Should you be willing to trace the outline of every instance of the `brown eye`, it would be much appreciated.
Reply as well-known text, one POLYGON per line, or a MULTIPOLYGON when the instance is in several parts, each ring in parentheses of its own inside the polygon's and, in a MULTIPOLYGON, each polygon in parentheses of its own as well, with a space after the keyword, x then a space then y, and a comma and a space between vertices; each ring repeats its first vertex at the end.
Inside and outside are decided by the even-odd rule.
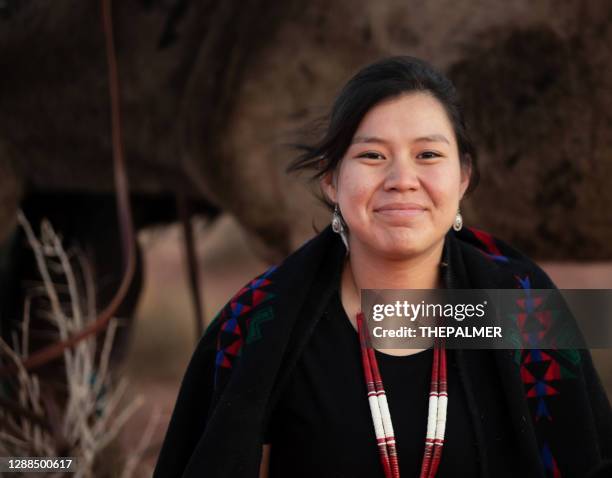
POLYGON ((440 156, 438 153, 431 151, 427 151, 418 155, 417 158, 422 159, 433 159, 440 156))
POLYGON ((384 155, 383 157, 380 153, 374 152, 366 152, 361 154, 357 157, 361 157, 369 159, 384 159, 384 155))

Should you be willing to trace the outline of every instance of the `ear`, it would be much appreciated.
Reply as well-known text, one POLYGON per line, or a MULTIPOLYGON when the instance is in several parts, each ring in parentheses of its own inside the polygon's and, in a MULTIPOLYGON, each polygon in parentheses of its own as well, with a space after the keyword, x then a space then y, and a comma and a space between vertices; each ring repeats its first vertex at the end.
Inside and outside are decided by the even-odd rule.
POLYGON ((470 183, 471 173, 472 172, 471 161, 464 165, 463 164, 460 166, 461 170, 460 195, 460 199, 462 199, 465 193, 468 188, 470 183))
POLYGON ((330 171, 320 178, 320 186, 323 192, 329 200, 333 203, 337 203, 337 190, 335 182, 334 171, 330 171))

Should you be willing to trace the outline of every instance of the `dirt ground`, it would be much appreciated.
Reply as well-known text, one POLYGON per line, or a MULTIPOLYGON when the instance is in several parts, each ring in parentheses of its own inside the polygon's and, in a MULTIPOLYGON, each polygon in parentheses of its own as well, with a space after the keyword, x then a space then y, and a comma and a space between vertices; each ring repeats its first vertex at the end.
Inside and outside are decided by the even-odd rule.
MULTIPOLYGON (((125 369, 134 396, 141 394, 145 400, 143 407, 136 413, 124 430, 123 441, 130 448, 137 442, 151 417, 158 419, 143 459, 146 470, 153 468, 168 424, 182 377, 195 344, 193 311, 187 285, 180 228, 172 227, 141 233, 139 240, 144 249, 145 267, 144 290, 138 307, 132 342, 125 369)), ((245 238, 232 218, 223 215, 211 228, 199 223, 196 228, 198 260, 202 278, 201 293, 205 307, 206 320, 210 320, 234 293, 250 279, 264 270, 268 265, 257 259, 249 249, 245 238)), ((560 288, 612 288, 612 262, 604 263, 547 263, 541 264, 560 288)), ((612 349, 593 350, 593 356, 609 396, 612 397, 612 349)))

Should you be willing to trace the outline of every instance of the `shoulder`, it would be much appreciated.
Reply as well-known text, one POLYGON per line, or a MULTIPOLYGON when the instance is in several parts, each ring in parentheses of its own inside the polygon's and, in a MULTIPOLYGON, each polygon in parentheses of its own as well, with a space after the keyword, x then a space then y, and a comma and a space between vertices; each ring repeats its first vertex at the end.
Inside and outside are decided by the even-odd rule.
POLYGON ((503 283, 514 283, 516 288, 531 289, 538 288, 543 289, 556 288, 555 284, 545 271, 533 260, 528 257, 525 253, 487 232, 473 227, 465 227, 455 235, 464 254, 470 257, 475 262, 487 262, 490 270, 504 277, 503 283))
MULTIPOLYGON (((236 292, 232 296, 213 319, 210 328, 217 328, 222 331, 237 332, 236 327, 243 325, 241 319, 247 319, 255 312, 269 305, 279 296, 292 293, 292 289, 287 285, 291 283, 298 287, 306 281, 305 277, 314 271, 330 252, 336 248, 339 241, 329 226, 315 236, 307 240, 296 250, 290 254, 278 264, 270 266, 266 270, 250 280, 236 292)), ((244 333, 244 327, 240 327, 240 333, 244 333)))
POLYGON ((257 339, 262 323, 271 319, 273 311, 272 305, 275 295, 272 291, 274 282, 273 278, 278 266, 272 266, 247 282, 236 292, 232 296, 218 312, 208 326, 197 347, 192 362, 201 364, 200 368, 211 368, 210 378, 212 381, 208 386, 212 396, 212 404, 216 403, 231 375, 238 359, 241 355, 245 344, 257 339))
POLYGON ((231 368, 235 358, 239 355, 244 344, 258 339, 261 323, 272 318, 273 310, 272 303, 276 296, 275 287, 275 273, 278 269, 278 265, 273 265, 260 274, 250 280, 237 291, 232 296, 219 311, 211 323, 210 328, 216 336, 216 346, 217 352, 216 363, 217 367, 231 368))
POLYGON ((209 340, 216 341, 215 376, 216 383, 220 376, 225 376, 234 368, 236 361, 250 345, 275 334, 269 333, 279 308, 280 303, 294 302, 302 291, 313 280, 320 265, 327 262, 330 254, 337 255, 342 246, 329 227, 307 241, 278 264, 270 267, 260 274, 250 280, 235 293, 220 310, 209 327, 209 340))

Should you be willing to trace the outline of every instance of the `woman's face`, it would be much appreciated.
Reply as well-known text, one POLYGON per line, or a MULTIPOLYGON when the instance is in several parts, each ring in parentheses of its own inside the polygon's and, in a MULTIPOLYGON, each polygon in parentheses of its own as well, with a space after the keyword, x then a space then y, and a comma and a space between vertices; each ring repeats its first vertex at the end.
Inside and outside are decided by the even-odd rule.
POLYGON ((348 227, 350 250, 378 254, 390 259, 409 258, 430 251, 442 242, 446 233, 452 225, 461 199, 469 183, 469 172, 461 168, 455 136, 451 123, 441 103, 431 95, 421 92, 408 94, 382 102, 371 109, 363 118, 335 173, 326 175, 321 182, 324 191, 333 202, 337 203, 348 227))

